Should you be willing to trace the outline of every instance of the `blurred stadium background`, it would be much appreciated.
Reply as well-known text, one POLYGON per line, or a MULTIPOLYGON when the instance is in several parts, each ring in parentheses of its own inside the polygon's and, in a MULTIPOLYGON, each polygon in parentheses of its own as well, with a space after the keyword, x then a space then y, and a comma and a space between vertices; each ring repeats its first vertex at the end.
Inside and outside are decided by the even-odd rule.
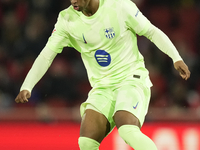
MULTIPOLYGON (((78 150, 77 140, 79 132, 80 121, 79 108, 80 104, 86 100, 88 91, 91 90, 82 61, 78 52, 71 48, 64 48, 63 52, 57 56, 49 70, 42 79, 35 87, 32 92, 32 96, 28 104, 16 104, 14 100, 27 73, 35 59, 45 45, 54 27, 59 12, 70 5, 69 0, 0 0, 0 135, 0 149, 5 150, 32 149, 36 150, 45 149, 51 150, 60 149, 78 150)), ((146 65, 150 73, 150 77, 154 85, 152 88, 152 96, 148 114, 146 118, 146 122, 142 130, 154 140, 158 146, 160 150, 200 150, 200 127, 199 123, 200 119, 200 57, 199 53, 200 45, 200 0, 133 0, 148 19, 168 35, 179 51, 184 60, 189 67, 191 72, 191 78, 187 81, 182 80, 174 69, 171 59, 156 48, 157 47, 144 37, 138 37, 138 44, 141 52, 144 56, 146 65)), ((113 133, 104 140, 101 149, 108 150, 127 150, 131 149, 119 138, 116 128, 113 133)))

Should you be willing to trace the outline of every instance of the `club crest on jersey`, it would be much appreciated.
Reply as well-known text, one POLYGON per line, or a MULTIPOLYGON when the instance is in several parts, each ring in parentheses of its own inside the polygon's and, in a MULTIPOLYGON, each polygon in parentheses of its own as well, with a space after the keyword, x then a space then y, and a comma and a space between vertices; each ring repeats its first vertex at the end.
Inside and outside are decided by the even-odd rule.
POLYGON ((105 30, 104 28, 106 38, 111 39, 115 37, 115 33, 113 29, 114 28, 106 28, 105 30))

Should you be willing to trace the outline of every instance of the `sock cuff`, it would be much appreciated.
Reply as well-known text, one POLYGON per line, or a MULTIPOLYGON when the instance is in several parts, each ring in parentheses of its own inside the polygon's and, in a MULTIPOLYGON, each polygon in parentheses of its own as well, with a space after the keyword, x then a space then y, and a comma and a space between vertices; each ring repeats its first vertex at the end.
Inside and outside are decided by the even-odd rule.
POLYGON ((97 148, 97 150, 100 145, 100 143, 93 139, 86 137, 79 137, 78 142, 80 148, 84 149, 91 148, 89 149, 93 148, 97 148))
POLYGON ((140 133, 140 128, 138 126, 134 125, 122 125, 118 130, 119 133, 124 133, 125 132, 126 133, 130 131, 133 131, 138 132, 139 131, 140 133))

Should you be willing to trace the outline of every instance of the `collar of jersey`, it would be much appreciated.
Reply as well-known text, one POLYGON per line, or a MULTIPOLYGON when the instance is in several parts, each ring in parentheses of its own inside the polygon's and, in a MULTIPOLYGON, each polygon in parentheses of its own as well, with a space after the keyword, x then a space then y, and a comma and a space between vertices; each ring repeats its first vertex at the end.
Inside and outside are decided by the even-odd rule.
POLYGON ((89 16, 85 16, 82 12, 81 15, 82 16, 80 16, 83 20, 87 22, 87 21, 91 21, 96 19, 96 17, 97 19, 101 11, 102 1, 104 0, 99 0, 99 7, 95 14, 92 14, 94 15, 87 17, 89 16))

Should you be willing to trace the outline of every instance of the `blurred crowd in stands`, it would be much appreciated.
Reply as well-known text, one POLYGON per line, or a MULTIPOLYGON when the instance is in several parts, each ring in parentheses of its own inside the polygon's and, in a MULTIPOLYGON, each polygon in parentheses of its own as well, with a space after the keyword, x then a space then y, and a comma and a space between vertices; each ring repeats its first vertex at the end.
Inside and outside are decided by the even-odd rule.
MULTIPOLYGON (((49 70, 38 84, 34 87, 30 101, 26 104, 15 104, 14 100, 18 93, 21 85, 34 60, 45 45, 53 29, 59 12, 70 5, 70 0, 1 0, 0 3, 0 112, 17 107, 34 107, 42 103, 52 106, 75 107, 86 100, 88 92, 91 88, 88 81, 86 72, 79 53, 75 50, 71 48, 64 48, 63 52, 57 56, 49 70)), ((191 78, 187 81, 182 80, 173 67, 173 63, 171 59, 160 51, 157 47, 144 37, 138 37, 138 45, 140 50, 144 57, 146 66, 150 73, 150 77, 153 83, 150 107, 165 108, 184 108, 188 109, 192 108, 200 110, 200 57, 199 53, 200 47, 200 0, 133 0, 138 6, 145 16, 155 25, 167 34, 177 48, 180 54, 190 69, 191 73, 191 78)))

